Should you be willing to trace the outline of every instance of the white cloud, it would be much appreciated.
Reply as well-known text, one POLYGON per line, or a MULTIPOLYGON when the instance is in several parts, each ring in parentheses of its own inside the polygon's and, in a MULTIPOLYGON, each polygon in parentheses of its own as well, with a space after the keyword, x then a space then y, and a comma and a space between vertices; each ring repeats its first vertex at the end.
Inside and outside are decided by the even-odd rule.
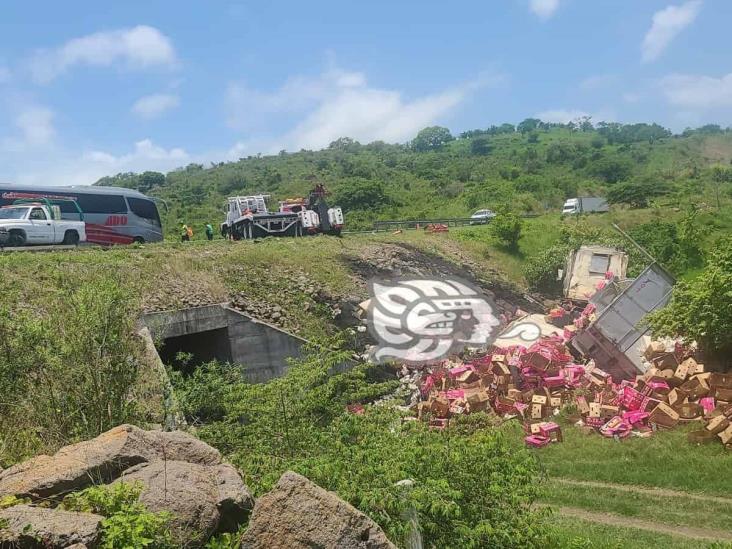
POLYGON ((22 110, 16 117, 14 121, 15 125, 21 132, 23 144, 34 147, 47 145, 52 141, 55 135, 55 129, 53 123, 54 114, 52 110, 44 107, 30 107, 22 110))
POLYGON ((584 118, 590 117, 593 124, 602 121, 614 121, 615 117, 614 113, 607 111, 600 111, 592 113, 583 110, 575 109, 555 109, 541 112, 535 115, 536 118, 548 123, 560 123, 565 124, 573 121, 575 122, 584 118))
POLYGON ((135 102, 131 109, 132 113, 143 119, 152 119, 158 117, 166 112, 179 106, 180 101, 178 96, 170 94, 154 94, 142 97, 135 102))
POLYGON ((701 75, 674 74, 667 76, 660 81, 661 87, 668 101, 673 105, 687 109, 702 110, 716 108, 727 108, 732 107, 732 72, 719 78, 701 75))
POLYGON ((359 72, 349 72, 333 68, 316 77, 308 77, 298 76, 290 78, 277 90, 266 92, 251 88, 242 83, 229 84, 226 94, 227 124, 235 129, 250 129, 263 122, 270 123, 272 116, 294 113, 305 110, 338 90, 366 86, 366 76, 359 72))
POLYGON ((565 124, 571 121, 575 121, 587 117, 591 116, 588 112, 580 110, 573 110, 557 109, 555 110, 548 110, 537 114, 536 117, 544 122, 553 123, 560 123, 565 124))
POLYGON ((651 27, 645 36, 642 46, 642 62, 649 62, 657 59, 676 36, 696 19, 702 5, 702 0, 692 0, 678 6, 672 5, 656 12, 653 16, 651 27))
POLYGON ((431 124, 457 106, 465 98, 465 92, 461 90, 448 91, 406 103, 399 92, 365 88, 344 91, 328 101, 323 103, 293 130, 288 134, 287 141, 294 150, 302 148, 312 149, 324 147, 339 137, 348 136, 360 141, 367 142, 382 140, 389 142, 403 142, 413 137, 421 129, 431 124))
MULTIPOLYGON (((378 140, 402 142, 412 138, 419 130, 442 119, 461 103, 473 89, 501 83, 503 76, 486 77, 455 88, 413 99, 406 99, 400 91, 370 87, 363 73, 345 71, 333 68, 314 78, 299 77, 290 79, 280 88, 269 93, 251 89, 241 84, 230 85, 227 95, 228 122, 235 129, 250 129, 266 120, 269 124, 280 115, 287 114, 301 117, 291 130, 265 144, 258 142, 263 151, 270 152, 284 148, 290 150, 323 148, 337 138, 347 136, 363 142, 378 140)), ((254 150, 255 142, 249 141, 236 144, 230 152, 231 156, 254 150)))
POLYGON ((30 62, 30 70, 35 80, 42 83, 47 83, 76 65, 107 67, 120 63, 127 68, 172 67, 177 64, 175 49, 170 39, 155 28, 141 25, 131 28, 100 32, 73 39, 55 49, 38 51, 30 62))
POLYGON ((82 160, 92 163, 106 165, 112 170, 123 171, 162 170, 166 171, 180 166, 190 160, 188 153, 180 148, 166 149, 153 143, 150 139, 144 139, 134 144, 134 150, 130 153, 118 156, 102 151, 94 150, 86 152, 82 155, 82 160))
POLYGON ((131 151, 118 155, 99 150, 91 150, 81 153, 62 149, 57 147, 49 150, 48 154, 39 156, 31 151, 26 151, 22 154, 5 154, 0 148, 0 181, 12 181, 23 184, 90 185, 102 177, 128 171, 139 172, 150 170, 166 172, 187 164, 194 160, 186 151, 180 148, 167 149, 154 143, 149 139, 144 139, 135 143, 131 151))
POLYGON ((559 7, 559 0, 529 0, 529 8, 533 13, 542 19, 547 19, 551 18, 559 7))

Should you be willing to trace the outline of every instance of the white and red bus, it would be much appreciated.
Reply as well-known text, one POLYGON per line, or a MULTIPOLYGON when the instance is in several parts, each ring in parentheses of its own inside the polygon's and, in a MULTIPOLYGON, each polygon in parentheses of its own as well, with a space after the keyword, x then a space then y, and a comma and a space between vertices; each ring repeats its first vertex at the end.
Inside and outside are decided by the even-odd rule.
MULTIPOLYGON (((76 186, 62 187, 6 184, 0 183, 0 206, 13 204, 14 200, 40 198, 74 200, 83 213, 86 226, 87 242, 104 245, 155 242, 163 240, 162 226, 157 206, 154 200, 135 190, 116 187, 76 186)), ((63 219, 79 219, 78 210, 70 203, 59 202, 63 219)))

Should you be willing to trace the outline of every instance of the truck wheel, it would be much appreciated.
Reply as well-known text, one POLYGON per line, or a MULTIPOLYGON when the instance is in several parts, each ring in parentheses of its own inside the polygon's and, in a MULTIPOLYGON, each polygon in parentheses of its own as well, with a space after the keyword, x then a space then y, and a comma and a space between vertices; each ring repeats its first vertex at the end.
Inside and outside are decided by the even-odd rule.
POLYGON ((145 243, 145 239, 144 238, 140 236, 137 236, 133 238, 133 243, 136 244, 143 244, 145 243))
POLYGON ((62 244, 67 245, 78 245, 80 240, 79 235, 76 231, 66 231, 62 244))
POLYGON ((8 247, 18 247, 22 246, 26 243, 26 239, 25 234, 19 231, 12 231, 9 236, 8 243, 8 247))

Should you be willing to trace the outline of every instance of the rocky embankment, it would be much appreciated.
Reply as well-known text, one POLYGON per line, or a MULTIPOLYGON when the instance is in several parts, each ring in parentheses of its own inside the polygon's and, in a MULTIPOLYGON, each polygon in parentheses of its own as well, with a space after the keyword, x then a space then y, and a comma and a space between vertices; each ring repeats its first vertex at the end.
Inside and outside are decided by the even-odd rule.
POLYGON ((218 450, 183 432, 146 431, 130 425, 122 425, 91 440, 65 447, 52 456, 39 456, 0 472, 0 501, 12 499, 20 503, 0 510, 0 548, 95 548, 104 544, 103 517, 96 514, 64 510, 60 505, 65 496, 93 485, 138 482, 142 489, 139 500, 151 512, 169 512, 171 517, 170 526, 174 539, 183 547, 202 547, 211 536, 224 532, 234 532, 243 525, 249 524, 241 545, 251 549, 277 547, 300 548, 394 548, 378 525, 347 503, 296 473, 286 472, 271 492, 255 501, 236 468, 223 461, 218 450))

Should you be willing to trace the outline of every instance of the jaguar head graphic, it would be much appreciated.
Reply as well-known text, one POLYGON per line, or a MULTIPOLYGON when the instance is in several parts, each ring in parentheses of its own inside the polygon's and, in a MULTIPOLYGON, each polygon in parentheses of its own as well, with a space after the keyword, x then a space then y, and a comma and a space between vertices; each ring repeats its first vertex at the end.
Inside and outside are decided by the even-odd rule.
POLYGON ((450 354, 468 348, 481 348, 492 342, 500 323, 497 309, 485 294, 466 282, 452 278, 440 280, 415 278, 393 282, 371 281, 369 285, 371 300, 369 311, 369 329, 379 344, 371 356, 377 363, 393 359, 416 364, 422 364, 441 360, 450 354))

